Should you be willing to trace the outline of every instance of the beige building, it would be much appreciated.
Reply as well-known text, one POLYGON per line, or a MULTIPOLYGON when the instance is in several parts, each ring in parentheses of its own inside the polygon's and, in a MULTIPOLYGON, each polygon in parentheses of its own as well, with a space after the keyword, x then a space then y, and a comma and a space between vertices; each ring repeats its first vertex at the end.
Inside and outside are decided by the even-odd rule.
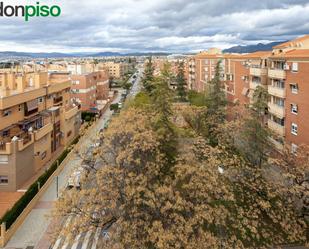
POLYGON ((5 73, 0 73, 0 191, 16 191, 53 157, 52 155, 70 143, 78 133, 80 126, 80 113, 78 107, 71 104, 70 97, 71 81, 68 73, 27 72, 29 73, 7 72, 5 73))
POLYGON ((110 76, 116 79, 120 79, 121 78, 127 73, 130 71, 130 65, 127 63, 106 62, 105 63, 101 63, 96 66, 100 67, 104 67, 108 69, 109 75, 110 76))

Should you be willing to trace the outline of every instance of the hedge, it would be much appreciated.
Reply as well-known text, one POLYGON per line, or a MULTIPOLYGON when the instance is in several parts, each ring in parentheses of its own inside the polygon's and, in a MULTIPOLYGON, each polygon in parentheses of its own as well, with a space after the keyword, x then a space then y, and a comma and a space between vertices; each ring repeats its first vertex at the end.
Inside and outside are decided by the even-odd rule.
MULTIPOLYGON (((57 159, 48 169, 48 170, 41 175, 36 182, 31 185, 25 193, 14 205, 11 209, 7 211, 3 217, 1 218, 0 223, 6 222, 6 228, 9 229, 23 211, 34 197, 35 197, 38 192, 38 183, 42 187, 56 170, 58 166, 58 162, 59 162, 59 166, 67 156, 70 153, 71 149, 65 149, 57 159)), ((80 137, 81 136, 78 136, 72 141, 71 145, 75 144, 79 141, 80 137)))

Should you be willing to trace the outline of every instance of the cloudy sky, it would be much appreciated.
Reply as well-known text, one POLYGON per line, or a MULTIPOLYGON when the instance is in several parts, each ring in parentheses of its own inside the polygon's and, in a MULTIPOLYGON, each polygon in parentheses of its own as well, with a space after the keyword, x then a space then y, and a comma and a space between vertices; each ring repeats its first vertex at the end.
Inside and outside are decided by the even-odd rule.
MULTIPOLYGON (((194 52, 206 49, 214 46, 225 48, 236 45, 255 44, 259 42, 266 42, 287 40, 305 34, 309 34, 309 0, 190 0, 40 0, 40 4, 58 4, 62 9, 61 17, 33 18, 29 22, 25 22, 22 17, 16 18, 0 17, 0 51, 63 52, 71 52, 116 51, 120 52, 149 51, 194 52)), ((1 0, 6 4, 36 4, 36 0, 1 0)))

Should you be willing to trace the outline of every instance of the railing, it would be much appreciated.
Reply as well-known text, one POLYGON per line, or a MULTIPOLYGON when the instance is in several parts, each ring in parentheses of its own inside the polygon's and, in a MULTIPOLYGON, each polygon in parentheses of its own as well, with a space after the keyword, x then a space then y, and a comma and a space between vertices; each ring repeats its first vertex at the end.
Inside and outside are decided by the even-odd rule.
POLYGON ((64 116, 65 114, 65 119, 68 120, 70 119, 77 114, 79 110, 77 105, 76 107, 74 107, 68 110, 66 110, 64 116))
POLYGON ((250 88, 255 90, 257 87, 261 85, 261 82, 255 81, 250 81, 249 86, 250 88))
POLYGON ((271 86, 272 85, 268 86, 268 91, 270 95, 279 96, 277 97, 285 98, 286 96, 285 88, 282 88, 271 86))
POLYGON ((268 127, 277 134, 281 136, 284 136, 285 134, 285 126, 283 126, 271 120, 268 120, 268 127))
POLYGON ((279 69, 273 68, 274 69, 269 69, 268 74, 268 75, 270 78, 285 79, 286 77, 286 73, 283 69, 279 69))
POLYGON ((250 71, 250 75, 259 76, 267 75, 267 68, 264 68, 251 66, 250 71))
POLYGON ((280 106, 276 104, 270 102, 268 103, 269 111, 269 112, 280 118, 284 118, 285 116, 285 108, 282 106, 280 106))
POLYGON ((39 129, 34 132, 35 138, 36 141, 41 139, 43 137, 49 133, 53 130, 53 125, 51 123, 47 123, 46 125, 39 129))

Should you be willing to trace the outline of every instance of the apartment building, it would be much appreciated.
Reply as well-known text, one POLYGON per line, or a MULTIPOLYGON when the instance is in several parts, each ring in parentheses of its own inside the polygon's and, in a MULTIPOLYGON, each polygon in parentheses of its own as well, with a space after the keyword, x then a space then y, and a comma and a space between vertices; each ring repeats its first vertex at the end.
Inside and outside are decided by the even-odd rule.
POLYGON ((309 144, 309 104, 309 100, 306 95, 309 91, 309 87, 307 83, 309 79, 309 34, 291 41, 274 46, 273 51, 263 51, 247 54, 225 54, 206 52, 200 53, 191 59, 189 68, 190 72, 189 84, 191 84, 193 89, 199 91, 204 91, 208 81, 212 79, 214 74, 214 65, 220 60, 222 65, 222 69, 224 76, 225 89, 227 97, 230 102, 238 103, 242 106, 251 104, 255 89, 259 86, 265 87, 270 95, 268 106, 268 116, 267 125, 273 132, 272 140, 275 146, 280 150, 285 145, 290 146, 292 151, 296 151, 298 146, 302 144, 309 144))
POLYGON ((128 64, 129 63, 115 62, 111 61, 109 62, 100 63, 96 66, 99 67, 104 67, 108 69, 109 76, 114 78, 115 79, 121 79, 127 73, 131 70, 132 70, 132 65, 128 64))
POLYGON ((195 56, 194 57, 194 65, 191 59, 191 78, 192 88, 197 91, 200 92, 204 91, 207 89, 207 85, 215 76, 215 69, 218 62, 221 61, 222 73, 225 66, 224 64, 225 62, 223 59, 223 55, 220 50, 214 48, 207 51, 203 52, 200 53, 195 56))
POLYGON ((71 91, 72 95, 72 100, 81 107, 81 111, 86 111, 99 112, 105 107, 100 104, 102 100, 107 100, 109 95, 109 75, 107 70, 104 70, 92 72, 88 72, 86 64, 80 64, 78 65, 68 65, 68 71, 73 74, 71 75, 72 81, 72 87, 71 91))
POLYGON ((298 146, 302 144, 309 144, 309 101, 308 96, 309 88, 308 84, 309 76, 309 36, 305 36, 289 42, 284 43, 274 47, 272 55, 269 58, 269 65, 268 76, 269 82, 268 91, 271 96, 269 104, 269 120, 268 124, 270 129, 277 135, 274 138, 276 144, 278 148, 282 147, 284 142, 291 146, 291 151, 296 151, 298 146))
POLYGON ((29 73, 15 72, 0 73, 0 183, 0 191, 16 191, 50 160, 54 154, 70 143, 79 132, 80 124, 80 113, 78 107, 71 104, 70 97, 71 80, 68 73, 27 72, 29 73))

